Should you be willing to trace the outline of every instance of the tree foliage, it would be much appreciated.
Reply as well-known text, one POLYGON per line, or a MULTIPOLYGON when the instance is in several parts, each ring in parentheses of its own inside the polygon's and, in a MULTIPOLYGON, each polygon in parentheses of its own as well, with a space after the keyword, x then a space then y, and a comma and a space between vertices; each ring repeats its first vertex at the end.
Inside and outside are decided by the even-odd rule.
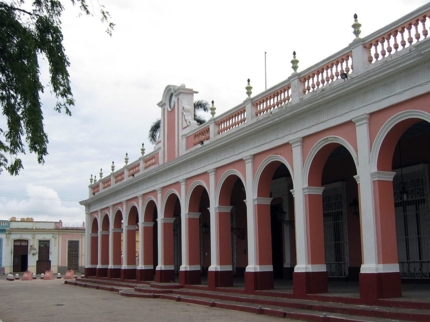
MULTIPOLYGON (((50 78, 49 87, 56 99, 55 110, 71 115, 70 107, 74 105, 68 70, 70 63, 63 47, 63 34, 61 28, 61 16, 64 9, 62 2, 57 0, 35 0, 31 1, 16 0, 12 1, 0 1, 0 104, 5 120, 5 128, 0 128, 0 172, 4 169, 16 176, 23 167, 22 161, 19 156, 26 153, 26 145, 29 152, 36 154, 39 163, 44 163, 44 158, 48 153, 47 147, 48 137, 44 129, 42 105, 40 95, 44 92, 45 86, 41 83, 40 76, 39 60, 45 56, 49 66, 49 74, 50 78)), ((84 15, 93 15, 93 11, 89 7, 87 0, 70 0, 84 15)), ((110 35, 114 26, 107 11, 100 5, 101 21, 107 24, 107 31, 110 35)))
MULTIPOLYGON (((205 123, 205 119, 201 116, 196 114, 197 111, 209 112, 209 103, 203 100, 199 100, 194 102, 194 120, 200 125, 204 123, 205 123)), ((153 144, 156 144, 160 133, 161 127, 161 121, 162 120, 158 119, 151 125, 150 131, 149 129, 148 137, 149 141, 153 144)))

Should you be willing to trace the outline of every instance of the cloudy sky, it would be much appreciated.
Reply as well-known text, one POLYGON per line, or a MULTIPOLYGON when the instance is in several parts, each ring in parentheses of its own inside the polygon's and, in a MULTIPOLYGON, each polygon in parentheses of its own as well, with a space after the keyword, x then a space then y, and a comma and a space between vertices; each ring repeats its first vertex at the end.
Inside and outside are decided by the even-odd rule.
POLYGON ((15 178, 4 172, 0 176, 0 219, 32 217, 36 220, 60 220, 73 226, 84 221, 84 209, 78 202, 87 198, 90 175, 99 177, 100 167, 107 176, 113 160, 118 169, 124 165, 125 152, 130 156, 130 163, 139 157, 142 142, 148 153, 154 149, 147 139, 150 126, 160 115, 161 111, 157 105, 166 86, 183 84, 199 92, 194 99, 214 100, 218 115, 237 105, 245 99, 246 80, 250 77, 254 95, 265 90, 265 51, 268 88, 291 76, 292 51, 296 51, 299 61, 299 71, 311 66, 349 45, 354 39, 352 32, 353 15, 357 12, 362 38, 428 2, 423 0, 383 0, 373 1, 327 0, 290 1, 282 0, 255 1, 235 0, 200 1, 184 0, 99 0, 111 14, 116 27, 112 37, 108 36, 97 14, 93 17, 81 17, 77 8, 68 5, 63 17, 64 45, 71 64, 70 73, 76 106, 72 110, 72 118, 53 111, 54 102, 47 89, 43 95, 45 126, 49 138, 48 153, 44 165, 37 164, 36 155, 24 155, 24 170, 15 178))

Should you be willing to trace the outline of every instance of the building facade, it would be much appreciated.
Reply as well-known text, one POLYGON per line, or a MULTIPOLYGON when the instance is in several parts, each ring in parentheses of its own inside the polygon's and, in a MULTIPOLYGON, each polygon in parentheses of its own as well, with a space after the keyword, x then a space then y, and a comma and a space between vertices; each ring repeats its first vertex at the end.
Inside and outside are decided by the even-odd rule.
POLYGON ((88 199, 81 202, 86 208, 86 276, 171 282, 177 278, 181 284, 206 284, 209 289, 234 285, 235 278, 244 278, 245 291, 272 289, 277 279, 291 279, 294 296, 327 292, 329 280, 359 281, 360 298, 364 301, 401 296, 401 283, 407 279, 426 280, 430 279, 430 210, 428 165, 430 161, 430 43, 427 39, 430 9, 428 4, 364 38, 359 38, 360 25, 356 17, 352 26, 355 38, 349 46, 304 71, 299 71, 295 52, 291 62, 293 73, 285 81, 253 97, 249 79, 244 102, 215 118, 216 108, 212 107, 212 119, 199 127, 193 119, 194 90, 183 85, 166 87, 158 104, 161 109, 161 135, 154 151, 141 157, 117 170, 112 166, 112 173, 90 182, 88 199))
POLYGON ((63 274, 69 269, 83 272, 84 268, 84 257, 85 229, 84 225, 77 227, 63 226, 61 219, 59 222, 39 221, 35 221, 31 218, 24 218, 17 220, 14 216, 8 221, 1 221, 0 225, 4 224, 8 226, 5 230, 5 237, 3 241, 3 265, 5 273, 17 273, 24 272, 28 270, 37 274, 45 273, 46 269, 63 274))

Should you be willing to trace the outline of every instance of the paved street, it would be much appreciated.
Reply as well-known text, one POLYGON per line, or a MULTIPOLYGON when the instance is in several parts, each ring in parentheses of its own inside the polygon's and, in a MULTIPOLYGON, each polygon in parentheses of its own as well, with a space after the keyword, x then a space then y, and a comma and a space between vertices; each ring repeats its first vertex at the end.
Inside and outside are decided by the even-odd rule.
POLYGON ((289 320, 254 314, 177 302, 168 300, 130 298, 121 296, 116 293, 68 285, 64 285, 64 279, 58 280, 45 281, 40 279, 29 281, 6 281, 5 277, 0 277, 0 319, 4 322, 49 322, 58 321, 65 322, 88 321, 94 322, 119 321, 173 321, 177 322, 184 321, 188 322, 199 321, 233 321, 238 322, 245 321, 249 322, 256 321, 287 321, 289 320))

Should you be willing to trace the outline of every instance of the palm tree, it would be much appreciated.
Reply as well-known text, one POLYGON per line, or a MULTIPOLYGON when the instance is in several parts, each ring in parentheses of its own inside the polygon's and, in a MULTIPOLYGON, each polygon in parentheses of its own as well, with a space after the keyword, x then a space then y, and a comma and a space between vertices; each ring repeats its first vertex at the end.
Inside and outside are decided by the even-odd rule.
MULTIPOLYGON (((203 117, 196 114, 196 111, 200 110, 201 111, 205 112, 209 112, 209 103, 203 100, 199 100, 194 102, 194 120, 200 125, 204 123, 205 123, 205 119, 203 117)), ((153 144, 157 144, 156 143, 158 139, 161 127, 161 119, 157 119, 152 125, 149 131, 148 136, 149 141, 153 144)))

